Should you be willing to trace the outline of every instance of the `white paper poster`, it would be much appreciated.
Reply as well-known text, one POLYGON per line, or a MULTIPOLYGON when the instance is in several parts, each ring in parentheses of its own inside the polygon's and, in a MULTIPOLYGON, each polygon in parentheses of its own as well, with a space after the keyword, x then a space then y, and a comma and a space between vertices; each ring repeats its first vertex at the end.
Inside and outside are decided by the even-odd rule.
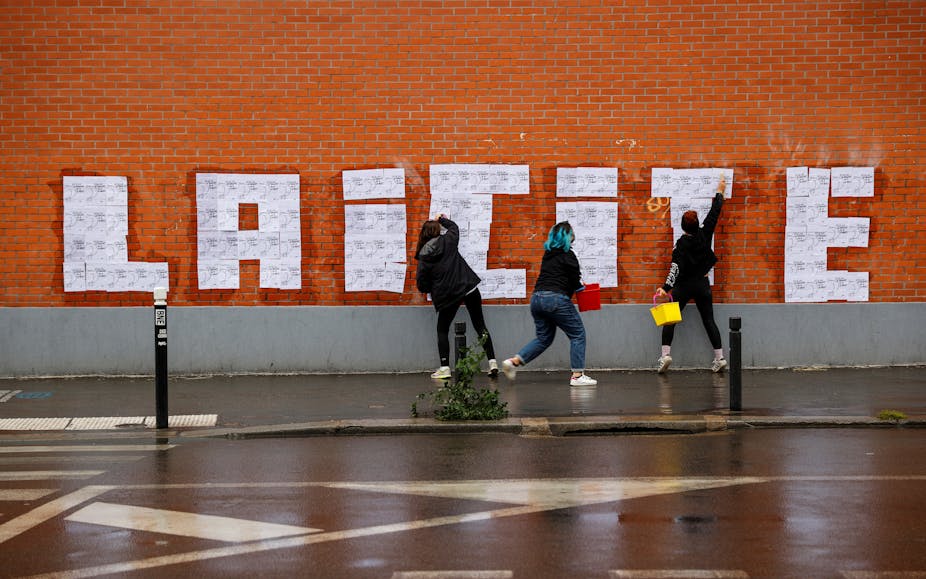
POLYGON ((459 164, 430 165, 430 189, 431 195, 489 194, 512 194, 525 195, 529 193, 530 186, 529 165, 459 164))
POLYGON ((431 197, 428 216, 432 217, 443 214, 456 223, 460 229, 459 251, 470 266, 482 279, 479 288, 484 299, 522 297, 526 294, 526 270, 505 268, 488 270, 488 259, 494 199, 494 195, 528 195, 530 188, 529 166, 525 165, 481 165, 449 164, 451 165, 430 165, 431 197))
POLYGON ((711 199, 715 196, 721 176, 725 178, 725 186, 724 197, 729 199, 732 195, 734 173, 733 169, 708 168, 693 169, 653 168, 651 178, 651 197, 690 198, 704 198, 711 199))
POLYGON ((347 170, 342 172, 342 182, 344 201, 380 198, 405 198, 405 179, 404 168, 385 168, 383 169, 347 170))
POLYGON ((568 221, 572 227, 576 237, 572 249, 579 261, 582 272, 582 282, 587 283, 597 283, 602 287, 617 287, 617 234, 618 204, 614 202, 556 202, 556 222, 568 221))
POLYGON ((557 168, 557 189, 556 196, 561 197, 618 197, 618 169, 603 167, 579 167, 577 168, 557 168))
POLYGON ((827 270, 827 247, 867 247, 870 229, 870 218, 856 217, 837 218, 827 216, 831 185, 833 196, 855 196, 863 197, 873 195, 873 168, 841 168, 827 169, 800 167, 787 168, 787 182, 786 219, 784 257, 785 302, 823 302, 833 300, 868 301, 868 273, 827 270))
POLYGON ((65 292, 99 291, 115 292, 138 291, 150 292, 156 287, 169 288, 168 263, 132 262, 128 260, 127 236, 128 232, 128 201, 127 178, 122 176, 64 176, 63 181, 63 219, 64 257, 63 272, 65 292))
POLYGON ((406 206, 402 204, 357 204, 345 206, 345 233, 344 244, 345 292, 386 291, 401 294, 404 290, 406 271, 406 206))
POLYGON ((874 167, 835 167, 831 169, 831 185, 833 197, 874 197, 874 167))
POLYGON ((301 289, 301 230, 299 184, 299 174, 239 174, 199 173, 196 177, 198 266, 198 289, 236 289, 240 287, 239 260, 258 260, 260 264, 260 288, 301 289), (256 204, 258 209, 258 230, 239 230, 239 208, 242 203, 256 204))

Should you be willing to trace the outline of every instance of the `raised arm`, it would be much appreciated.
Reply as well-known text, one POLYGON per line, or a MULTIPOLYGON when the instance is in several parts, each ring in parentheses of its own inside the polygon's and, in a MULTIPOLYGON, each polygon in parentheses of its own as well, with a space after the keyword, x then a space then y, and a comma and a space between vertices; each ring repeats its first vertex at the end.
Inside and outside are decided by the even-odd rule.
POLYGON ((437 218, 438 222, 448 231, 444 235, 445 243, 450 245, 455 250, 458 246, 460 234, 459 229, 456 223, 442 214, 437 218))
POLYGON ((724 200, 723 193, 725 189, 725 177, 721 176, 715 196, 712 202, 711 208, 702 223, 702 229, 705 236, 709 242, 712 237, 716 227, 724 200))

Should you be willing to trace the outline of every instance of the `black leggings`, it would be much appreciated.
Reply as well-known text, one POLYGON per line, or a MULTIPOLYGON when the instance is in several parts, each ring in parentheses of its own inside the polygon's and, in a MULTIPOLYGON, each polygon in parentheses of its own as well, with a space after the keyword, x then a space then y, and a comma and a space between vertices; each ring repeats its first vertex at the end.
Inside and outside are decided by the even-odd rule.
MULTIPOLYGON (((720 349, 722 345, 721 336, 713 316, 712 295, 711 287, 707 276, 675 286, 672 291, 673 298, 678 302, 682 310, 690 299, 694 299, 697 308, 711 344, 714 349, 720 349)), ((663 326, 662 332, 662 345, 670 346, 674 338, 675 324, 663 326)))
MULTIPOLYGON (((463 304, 465 305, 478 336, 485 335, 486 339, 483 347, 488 359, 495 359, 495 354, 493 344, 485 323, 482 308, 482 301, 481 294, 477 288, 463 298, 463 304)), ((449 366, 449 358, 450 348, 448 334, 452 323, 460 306, 460 302, 456 302, 439 311, 437 324, 438 346, 441 366, 449 366)))

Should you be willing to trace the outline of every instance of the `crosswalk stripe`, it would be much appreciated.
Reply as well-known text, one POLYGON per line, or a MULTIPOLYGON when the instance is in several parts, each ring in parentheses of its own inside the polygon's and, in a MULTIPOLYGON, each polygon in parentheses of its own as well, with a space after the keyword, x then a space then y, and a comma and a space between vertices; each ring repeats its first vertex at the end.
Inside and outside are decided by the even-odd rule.
POLYGON ((0 390, 0 403, 6 402, 18 394, 22 392, 21 390, 0 390))
POLYGON ((123 445, 59 445, 25 446, 0 446, 0 454, 20 453, 63 452, 69 453, 74 452, 129 452, 152 451, 161 451, 170 449, 175 447, 175 445, 169 444, 127 444, 123 445))
POLYGON ((9 430, 13 431, 24 430, 62 430, 67 426, 71 419, 69 418, 5 418, 0 420, 0 430, 9 430))
POLYGON ((37 488, 35 489, 0 489, 0 501, 30 501, 37 500, 52 493, 57 492, 57 489, 49 489, 37 488))
MULTIPOLYGON (((0 431, 45 430, 65 430, 69 431, 92 430, 110 430, 126 426, 135 426, 147 428, 156 428, 156 416, 129 416, 127 417, 68 417, 0 418, 0 431)), ((201 414, 199 415, 177 415, 168 417, 168 427, 174 428, 191 427, 214 427, 217 423, 217 414, 201 414)))
MULTIPOLYGON (((72 570, 36 575, 29 579, 73 579, 111 574, 122 574, 175 564, 199 562, 210 559, 242 555, 364 537, 471 522, 482 521, 503 517, 520 516, 545 511, 547 507, 525 506, 489 511, 476 512, 460 515, 440 516, 432 519, 377 525, 361 528, 327 532, 298 536, 284 537, 248 543, 230 545, 197 551, 178 553, 72 570)), ((4 542, 0 525, 0 543, 4 542)))
MULTIPOLYGON (((237 544, 115 563, 36 575, 31 579, 72 579, 110 574, 137 572, 141 570, 185 563, 194 563, 214 559, 379 535, 538 513, 561 507, 559 501, 552 504, 542 503, 420 520, 386 524, 369 527, 284 537, 242 544, 237 544)), ((98 495, 114 490, 224 489, 287 488, 327 487, 332 488, 365 488, 380 484, 383 492, 399 492, 403 487, 408 494, 418 494, 423 483, 429 486, 447 481, 410 481, 406 483, 350 483, 349 487, 342 482, 305 481, 301 482, 283 482, 136 484, 108 486, 89 486, 81 489, 98 495)), ((919 475, 901 476, 884 476, 873 475, 852 477, 789 477, 785 476, 751 480, 746 478, 717 480, 738 480, 740 485, 763 480, 792 481, 890 481, 901 480, 926 481, 926 476, 919 475)), ((654 576, 662 578, 679 577, 744 579, 749 577, 745 572, 733 570, 689 570, 694 573, 712 572, 712 575, 677 575, 686 570, 654 570, 658 572, 673 573, 654 576)), ((599 482, 614 479, 555 479, 562 482, 595 483, 587 489, 591 497, 576 504, 592 504, 605 500, 620 500, 648 495, 635 493, 609 499, 598 492, 592 492, 599 482)), ((40 509, 29 512, 31 521, 18 523, 25 530, 93 498, 73 499, 68 494, 72 506, 54 506, 57 511, 34 516, 40 509)), ((858 576, 857 579, 926 579, 915 574, 858 576)), ((642 579, 647 575, 631 575, 642 570, 617 570, 609 572, 611 579, 635 578, 642 579)), ((628 481, 657 483, 677 480, 668 477, 627 478, 628 481)), ((0 543, 14 536, 7 523, 0 526, 0 543)), ((486 485, 497 485, 500 481, 499 480, 457 481, 465 483, 479 482, 486 485)), ((540 489, 547 487, 549 482, 541 479, 540 489)), ((684 492, 692 487, 680 486, 677 492, 684 492)), ((719 488, 719 486, 693 487, 696 488, 719 488)), ((696 481, 705 481, 710 479, 690 479, 696 481)), ((502 482, 516 483, 517 479, 502 482)), ((449 493, 436 496, 455 496, 449 493)), ((45 507, 62 500, 49 502, 45 507)))
POLYGON ((217 516, 100 502, 95 502, 68 516, 65 520, 136 530, 230 542, 245 542, 321 532, 318 529, 217 516))
POLYGON ((499 480, 390 482, 363 483, 359 482, 330 483, 332 487, 380 492, 445 497, 516 504, 542 504, 550 508, 568 507, 641 497, 731 486, 764 483, 765 479, 754 477, 702 478, 680 478, 671 479, 660 478, 644 479, 583 479, 499 480))
POLYGON ((515 576, 511 570, 443 570, 441 571, 412 571, 394 572, 390 579, 511 579, 515 576))
POLYGON ((745 571, 734 570, 679 569, 641 569, 637 570, 613 570, 609 571, 609 576, 613 579, 748 579, 749 575, 745 571))
POLYGON ((0 457, 0 466, 7 465, 18 465, 55 462, 53 463, 78 463, 82 464, 93 463, 113 463, 132 462, 144 458, 144 455, 93 455, 71 456, 57 456, 46 455, 42 456, 26 456, 0 457))
POLYGON ((0 524, 0 543, 7 541, 64 512, 113 489, 109 486, 87 486, 69 494, 44 504, 22 515, 4 523, 0 524))
POLYGON ((126 417, 78 417, 72 418, 70 423, 63 429, 68 430, 103 430, 116 429, 121 426, 135 425, 140 426, 144 426, 145 416, 128 416, 126 417))
POLYGON ((0 472, 0 481, 27 481, 40 480, 63 479, 84 479, 93 477, 105 473, 105 471, 97 470, 81 470, 65 471, 58 470, 54 471, 34 471, 0 472))
POLYGON ((842 571, 841 574, 846 579, 926 579, 926 571, 842 571))
MULTIPOLYGON (((217 414, 202 414, 200 415, 177 415, 168 417, 168 427, 172 428, 195 427, 214 427, 217 423, 217 414)), ((145 426, 148 428, 156 428, 156 416, 149 416, 145 418, 145 426)))

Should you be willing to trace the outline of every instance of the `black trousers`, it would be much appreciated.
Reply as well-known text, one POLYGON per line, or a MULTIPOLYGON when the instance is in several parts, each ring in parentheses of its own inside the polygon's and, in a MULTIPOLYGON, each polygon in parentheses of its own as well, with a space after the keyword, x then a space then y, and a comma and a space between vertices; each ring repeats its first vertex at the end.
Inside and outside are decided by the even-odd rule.
MULTIPOLYGON (((684 282, 673 288, 671 292, 675 301, 679 303, 680 309, 684 309, 689 300, 694 300, 710 342, 714 349, 720 349, 722 345, 721 336, 713 316, 712 293, 708 278, 704 276, 693 280, 684 282)), ((662 345, 671 346, 674 336, 675 324, 662 327, 662 345)))
MULTIPOLYGON (((495 359, 495 353, 493 344, 485 323, 482 308, 482 301, 481 294, 477 288, 463 298, 463 302, 468 312, 474 328, 479 336, 486 335, 484 349, 488 359, 495 359)), ((438 347, 441 366, 450 366, 449 360, 450 348, 448 334, 452 323, 460 306, 459 302, 438 311, 437 331, 438 337, 438 347)))

